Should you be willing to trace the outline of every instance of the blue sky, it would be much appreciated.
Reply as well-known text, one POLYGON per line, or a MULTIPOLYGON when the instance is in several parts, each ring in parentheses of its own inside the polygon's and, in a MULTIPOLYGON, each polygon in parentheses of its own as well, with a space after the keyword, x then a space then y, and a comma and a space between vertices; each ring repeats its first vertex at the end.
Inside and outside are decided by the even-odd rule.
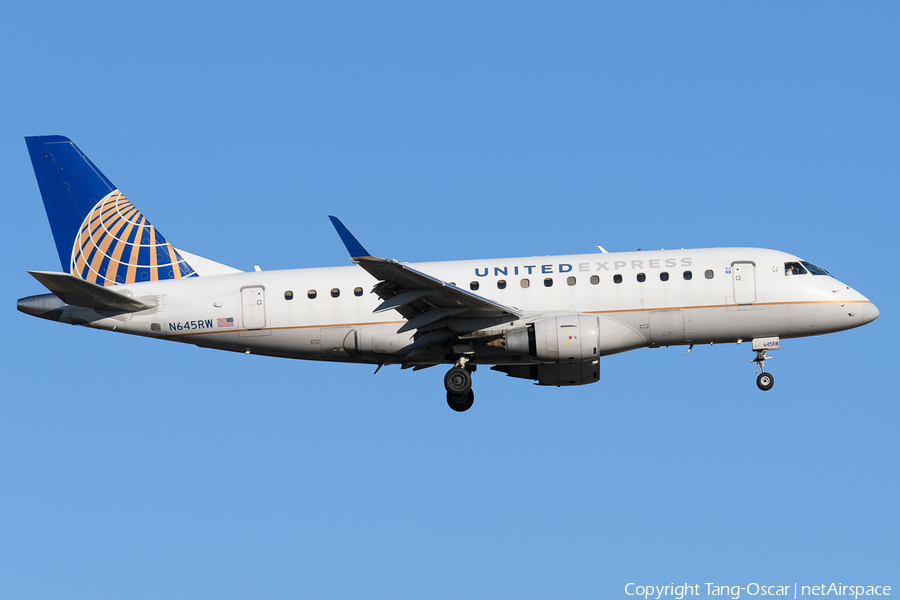
POLYGON ((9 214, 0 223, 7 250, 0 279, 6 311, 0 409, 0 598, 69 598, 626 598, 624 584, 820 584, 900 585, 900 448, 894 354, 898 287, 893 272, 900 183, 898 6, 890 3, 595 3, 297 4, 267 3, 20 3, 5 9, 0 29, 0 163, 9 214), (547 390, 482 369, 475 374, 476 407, 457 415, 444 404, 441 368, 415 373, 234 355, 50 323, 14 311, 15 299, 44 291, 25 271, 60 268, 22 137, 39 134, 69 135, 175 246, 244 269, 343 265, 349 260, 326 215, 338 214, 372 253, 406 261, 576 253, 589 251, 749 245, 783 249, 815 262, 872 299, 882 312, 876 323, 846 333, 785 342, 768 365, 778 380, 772 392, 756 390, 748 345, 643 350, 603 359, 600 384, 547 390))

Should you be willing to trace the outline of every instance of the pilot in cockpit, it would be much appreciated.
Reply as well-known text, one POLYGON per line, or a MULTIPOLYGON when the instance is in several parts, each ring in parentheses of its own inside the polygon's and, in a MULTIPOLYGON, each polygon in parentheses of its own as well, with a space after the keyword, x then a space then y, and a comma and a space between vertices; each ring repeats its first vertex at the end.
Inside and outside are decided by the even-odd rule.
POLYGON ((800 275, 805 274, 806 270, 797 262, 786 262, 785 265, 785 276, 800 275))

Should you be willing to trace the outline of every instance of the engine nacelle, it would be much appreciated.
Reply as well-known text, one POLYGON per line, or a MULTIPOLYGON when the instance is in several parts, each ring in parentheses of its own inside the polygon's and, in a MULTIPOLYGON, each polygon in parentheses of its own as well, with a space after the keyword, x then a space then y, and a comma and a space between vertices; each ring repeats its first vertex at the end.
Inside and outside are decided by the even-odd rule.
POLYGON ((584 361, 566 361, 550 364, 520 365, 498 365, 491 369, 502 372, 511 377, 535 380, 537 385, 548 386, 570 386, 590 384, 599 381, 599 359, 584 361))
POLYGON ((539 361, 550 362, 573 361, 586 361, 598 358, 600 325, 597 316, 582 314, 572 314, 538 320, 524 327, 510 331, 505 338, 505 347, 509 353, 527 355, 539 361))

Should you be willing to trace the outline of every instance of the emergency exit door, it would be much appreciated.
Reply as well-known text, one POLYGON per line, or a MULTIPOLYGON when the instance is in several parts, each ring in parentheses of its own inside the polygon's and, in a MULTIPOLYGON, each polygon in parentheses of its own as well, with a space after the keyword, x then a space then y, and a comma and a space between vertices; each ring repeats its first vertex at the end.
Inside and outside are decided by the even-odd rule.
POLYGON ((249 330, 265 328, 266 322, 264 288, 260 286, 242 288, 241 292, 242 298, 243 320, 243 328, 249 330))
POLYGON ((736 304, 753 304, 756 300, 755 273, 755 267, 753 263, 745 262, 737 262, 732 265, 732 269, 734 290, 734 299, 736 304))

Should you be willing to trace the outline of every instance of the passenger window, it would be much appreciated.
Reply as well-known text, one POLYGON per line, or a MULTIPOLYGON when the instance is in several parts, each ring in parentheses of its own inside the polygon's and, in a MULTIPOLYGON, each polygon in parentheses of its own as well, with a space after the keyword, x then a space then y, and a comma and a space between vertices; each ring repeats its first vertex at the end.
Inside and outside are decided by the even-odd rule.
POLYGON ((361 287, 358 287, 354 288, 354 295, 358 297, 361 297, 363 294, 363 290, 361 287))
POLYGON ((292 300, 294 296, 293 292, 291 291, 285 291, 284 296, 285 300, 292 300))
POLYGON ((712 270, 706 270, 705 273, 705 278, 708 279, 713 279, 714 277, 714 271, 712 270))
POLYGON ((506 281, 501 279, 497 281, 497 285, 498 289, 504 289, 508 286, 507 285, 506 281))
POLYGON ((637 281, 640 282, 645 282, 646 278, 646 275, 643 273, 638 273, 637 276, 637 281))
POLYGON ((596 275, 592 275, 590 278, 590 284, 595 285, 599 284, 600 278, 596 275))
POLYGON ((692 278, 692 272, 690 271, 685 271, 683 274, 684 281, 685 280, 691 280, 692 278))
POLYGON ((336 298, 338 298, 340 295, 340 290, 337 288, 333 288, 331 291, 331 297, 336 298))
POLYGON ((660 280, 664 282, 669 280, 669 276, 668 272, 661 272, 660 275, 660 280))
POLYGON ((547 287, 552 287, 553 283, 553 279, 551 278, 545 278, 544 281, 544 286, 547 287))
POLYGON ((618 274, 615 274, 613 278, 614 283, 619 284, 621 284, 623 279, 622 280, 622 275, 618 274))
POLYGON ((524 288, 528 288, 530 285, 529 279, 525 278, 521 280, 521 287, 524 288))
POLYGON ((807 272, 801 264, 797 262, 785 262, 785 274, 786 276, 807 274, 807 272))
POLYGON ((307 295, 309 299, 315 299, 317 295, 317 294, 316 290, 309 290, 307 295))
POLYGON ((576 278, 573 276, 571 276, 567 278, 567 285, 572 286, 576 285, 576 278))
POLYGON ((476 281, 472 281, 470 284, 470 289, 474 291, 479 289, 479 282, 476 281))

